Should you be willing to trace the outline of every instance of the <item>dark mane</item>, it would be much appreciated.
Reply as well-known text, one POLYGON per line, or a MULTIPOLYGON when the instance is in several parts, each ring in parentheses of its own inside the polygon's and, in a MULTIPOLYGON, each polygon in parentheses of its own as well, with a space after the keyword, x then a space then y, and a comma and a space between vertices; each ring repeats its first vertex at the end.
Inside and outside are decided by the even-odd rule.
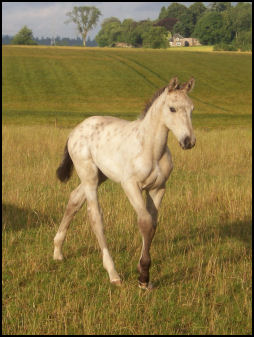
POLYGON ((158 90, 157 91, 150 100, 146 103, 145 107, 141 113, 139 117, 139 119, 143 119, 145 116, 147 112, 157 98, 160 96, 167 86, 167 85, 163 87, 158 90))
MULTIPOLYGON (((157 90, 151 99, 146 103, 145 107, 139 116, 139 119, 143 119, 150 108, 156 99, 163 93, 165 89, 168 85, 165 85, 165 86, 157 90)), ((176 90, 181 89, 183 87, 183 83, 182 85, 178 84, 176 88, 176 90)))

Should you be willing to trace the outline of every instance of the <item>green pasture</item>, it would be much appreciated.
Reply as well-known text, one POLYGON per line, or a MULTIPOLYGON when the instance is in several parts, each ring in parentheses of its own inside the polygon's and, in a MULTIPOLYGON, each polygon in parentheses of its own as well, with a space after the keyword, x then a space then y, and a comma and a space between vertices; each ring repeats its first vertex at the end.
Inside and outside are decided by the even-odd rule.
POLYGON ((71 127, 91 114, 112 115, 133 120, 141 112, 146 102, 156 90, 168 83, 172 77, 177 75, 181 81, 186 81, 193 75, 196 79, 195 89, 191 94, 195 107, 194 125, 207 127, 212 126, 246 125, 251 123, 251 111, 252 88, 251 76, 252 59, 250 54, 237 53, 189 52, 184 51, 132 49, 128 50, 104 48, 89 48, 25 47, 3 46, 3 90, 3 123, 34 124, 47 124, 71 127))
POLYGON ((252 131, 251 127, 252 113, 252 62, 250 54, 198 51, 92 48, 27 47, 3 46, 2 76, 3 112, 2 141, 2 327, 3 335, 244 335, 252 335, 252 131), (79 211, 71 224, 63 249, 65 260, 60 262, 53 261, 53 241, 71 192, 79 183, 76 172, 67 184, 61 184, 56 178, 55 171, 61 160, 66 139, 73 126, 88 116, 96 114, 113 115, 130 120, 136 118, 155 91, 166 84, 176 74, 182 82, 194 75, 196 85, 190 96, 194 103, 193 122, 197 143, 193 150, 183 151, 171 132, 167 141, 173 157, 174 169, 167 183, 165 196, 160 209, 157 230, 151 249, 152 262, 151 279, 155 286, 154 291, 144 291, 138 287, 136 267, 140 254, 142 242, 137 226, 135 213, 120 186, 108 180, 99 188, 99 198, 105 224, 105 233, 116 268, 123 280, 123 285, 119 288, 112 286, 104 269, 98 244, 89 224, 86 205, 79 211))

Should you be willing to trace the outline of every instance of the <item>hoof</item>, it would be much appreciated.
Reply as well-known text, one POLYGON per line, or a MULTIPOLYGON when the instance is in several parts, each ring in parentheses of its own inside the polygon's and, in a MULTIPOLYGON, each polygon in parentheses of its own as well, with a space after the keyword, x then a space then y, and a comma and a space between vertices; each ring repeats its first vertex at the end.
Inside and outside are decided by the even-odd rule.
POLYGON ((119 279, 115 279, 117 280, 112 280, 111 283, 112 284, 118 287, 120 287, 122 285, 122 281, 119 279))
POLYGON ((145 283, 139 282, 139 288, 146 290, 152 290, 153 288, 153 286, 151 282, 147 283, 145 283))

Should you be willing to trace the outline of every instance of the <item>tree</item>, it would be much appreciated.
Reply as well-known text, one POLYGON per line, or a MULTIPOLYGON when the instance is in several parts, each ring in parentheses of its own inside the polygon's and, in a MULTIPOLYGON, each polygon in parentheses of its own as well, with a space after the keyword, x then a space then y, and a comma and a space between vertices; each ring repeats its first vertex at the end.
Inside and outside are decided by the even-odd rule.
POLYGON ((191 37, 197 22, 202 15, 207 9, 202 2, 197 2, 193 4, 179 17, 179 19, 177 23, 174 27, 174 33, 178 33, 184 36, 185 37, 191 37))
POLYGON ((221 41, 223 34, 223 19, 221 13, 214 12, 212 11, 213 12, 208 12, 203 15, 199 20, 196 25, 193 34, 193 36, 199 38, 201 43, 205 45, 212 45, 221 41))
POLYGON ((2 35, 2 45, 10 44, 12 39, 14 38, 8 35, 2 35))
POLYGON ((119 42, 124 42, 130 44, 131 44, 133 30, 135 29, 136 25, 135 21, 132 19, 124 19, 121 25, 121 33, 119 37, 119 42))
POLYGON ((119 42, 119 38, 121 34, 121 21, 118 19, 114 17, 109 17, 111 18, 106 18, 103 22, 101 26, 101 30, 99 32, 96 37, 96 41, 100 47, 109 46, 110 46, 116 42, 119 42))
POLYGON ((231 43, 235 36, 234 21, 233 23, 232 9, 227 9, 229 10, 226 10, 221 13, 223 18, 222 35, 222 40, 221 42, 227 43, 231 43))
POLYGON ((24 45, 37 45, 37 43, 38 42, 34 41, 32 30, 31 30, 26 26, 24 26, 13 38, 11 41, 11 44, 24 45))
POLYGON ((173 31, 173 27, 174 27, 178 20, 179 19, 173 18, 165 18, 160 20, 155 23, 154 22, 154 26, 159 26, 164 27, 167 31, 171 32, 173 31))
POLYGON ((197 2, 193 4, 188 8, 188 12, 192 17, 192 22, 195 27, 196 24, 199 19, 207 9, 205 5, 201 2, 197 2))
POLYGON ((185 14, 187 11, 187 7, 184 6, 184 5, 177 3, 173 3, 167 7, 167 13, 166 17, 175 18, 179 19, 181 15, 185 14))
POLYGON ((248 3, 238 3, 232 10, 232 14, 233 24, 235 32, 235 37, 237 40, 239 32, 248 31, 251 29, 252 25, 252 5, 248 3))
MULTIPOLYGON (((241 34, 241 38, 246 35, 240 33, 246 32, 250 32, 252 25, 252 5, 248 3, 238 3, 235 7, 230 7, 226 10, 221 13, 223 17, 223 42, 231 42, 234 40, 238 45, 239 41, 239 34, 241 34)), ((251 36, 251 34, 247 35, 245 36, 251 36)))
POLYGON ((231 6, 231 2, 214 2, 210 3, 210 7, 209 5, 211 11, 222 12, 230 8, 231 6))
POLYGON ((193 18, 192 14, 188 12, 182 15, 181 15, 179 20, 174 27, 173 31, 174 35, 176 33, 178 33, 185 37, 190 37, 194 29, 193 18))
POLYGON ((148 48, 165 48, 168 46, 168 42, 167 38, 166 29, 163 27, 158 27, 150 26, 148 30, 144 31, 142 35, 143 45, 143 47, 148 48))
POLYGON ((99 32, 96 37, 96 41, 100 47, 108 46, 112 46, 115 42, 123 42, 137 46, 137 45, 142 44, 142 39, 140 42, 140 35, 136 28, 141 24, 136 22, 131 19, 126 19, 122 22, 118 19, 114 17, 109 17, 111 18, 106 18, 103 22, 101 26, 101 30, 99 32))
POLYGON ((242 52, 243 51, 251 51, 252 49, 252 30, 248 31, 243 31, 238 34, 238 38, 235 44, 237 48, 240 48, 242 52))
POLYGON ((159 17, 160 21, 161 19, 165 19, 167 16, 167 11, 165 7, 166 6, 163 6, 160 11, 159 17))
POLYGON ((95 27, 101 14, 100 10, 93 6, 89 7, 87 6, 79 7, 75 6, 72 11, 65 14, 70 18, 65 22, 67 23, 74 22, 77 26, 78 31, 81 35, 83 40, 83 45, 86 46, 86 38, 88 33, 91 29, 95 27))
POLYGON ((146 39, 146 47, 150 46, 148 40, 148 35, 152 26, 152 22, 149 20, 143 20, 138 22, 137 22, 136 26, 132 33, 131 38, 131 42, 135 47, 139 47, 143 46, 144 42, 144 39, 146 39))
POLYGON ((114 17, 110 17, 105 19, 104 20, 101 25, 102 30, 103 29, 107 29, 105 28, 112 23, 117 23, 121 24, 121 22, 118 18, 114 17))

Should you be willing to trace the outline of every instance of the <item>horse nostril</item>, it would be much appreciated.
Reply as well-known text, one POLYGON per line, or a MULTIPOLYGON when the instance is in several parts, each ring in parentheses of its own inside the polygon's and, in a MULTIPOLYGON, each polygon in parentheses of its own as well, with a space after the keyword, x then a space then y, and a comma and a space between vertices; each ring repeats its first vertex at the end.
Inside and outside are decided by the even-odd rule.
POLYGON ((191 145, 191 140, 189 136, 187 136, 184 140, 184 146, 185 148, 189 148, 191 145))

